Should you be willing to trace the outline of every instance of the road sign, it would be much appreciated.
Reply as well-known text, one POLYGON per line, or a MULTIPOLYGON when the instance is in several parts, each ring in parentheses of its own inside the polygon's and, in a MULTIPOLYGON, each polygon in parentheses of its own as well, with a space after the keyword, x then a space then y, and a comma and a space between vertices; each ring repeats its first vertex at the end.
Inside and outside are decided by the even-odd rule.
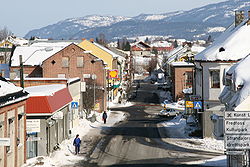
POLYGON ((225 120, 225 133, 228 134, 250 134, 250 120, 225 120))
POLYGON ((194 109, 202 109, 202 102, 200 101, 194 101, 194 109))
POLYGON ((186 108, 193 108, 194 104, 193 106, 193 101, 186 101, 186 108))
POLYGON ((226 149, 237 150, 241 150, 250 149, 250 135, 225 135, 225 147, 226 149))
POLYGON ((226 111, 225 114, 225 119, 250 119, 250 112, 248 111, 226 111))
POLYGON ((71 102, 71 109, 78 109, 78 102, 71 102))
POLYGON ((10 138, 0 138, 0 146, 10 146, 10 138))

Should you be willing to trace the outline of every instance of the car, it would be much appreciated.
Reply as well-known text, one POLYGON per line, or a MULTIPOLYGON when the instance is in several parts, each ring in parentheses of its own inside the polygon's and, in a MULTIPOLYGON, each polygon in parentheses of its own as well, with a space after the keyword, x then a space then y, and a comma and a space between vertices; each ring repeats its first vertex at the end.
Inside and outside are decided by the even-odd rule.
POLYGON ((166 104, 170 104, 171 102, 171 101, 167 99, 165 100, 161 103, 161 106, 166 107, 166 104))
POLYGON ((176 116, 181 112, 174 109, 168 108, 165 109, 161 110, 159 114, 157 115, 162 116, 176 116))

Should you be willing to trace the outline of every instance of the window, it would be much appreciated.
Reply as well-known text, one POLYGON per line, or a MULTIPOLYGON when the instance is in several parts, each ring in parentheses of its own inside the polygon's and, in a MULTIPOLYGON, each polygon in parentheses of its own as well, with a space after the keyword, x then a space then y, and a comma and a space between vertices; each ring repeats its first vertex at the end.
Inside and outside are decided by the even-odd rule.
POLYGON ((83 57, 77 57, 77 67, 83 67, 84 63, 83 62, 83 57))
POLYGON ((220 71, 218 70, 212 70, 211 69, 210 74, 211 88, 220 88, 220 71))
POLYGON ((185 88, 189 88, 192 87, 193 79, 193 75, 192 74, 194 73, 190 72, 186 72, 184 73, 185 77, 185 88))
POLYGON ((62 57, 62 67, 69 67, 69 57, 62 57))

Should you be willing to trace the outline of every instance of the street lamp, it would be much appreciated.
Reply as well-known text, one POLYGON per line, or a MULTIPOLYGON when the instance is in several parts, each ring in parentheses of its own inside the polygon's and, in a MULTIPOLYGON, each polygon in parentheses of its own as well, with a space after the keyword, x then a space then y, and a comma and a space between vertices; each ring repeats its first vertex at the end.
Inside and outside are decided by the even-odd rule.
POLYGON ((20 69, 20 85, 23 89, 24 87, 24 75, 23 77, 24 73, 23 64, 27 61, 28 61, 31 56, 32 58, 32 54, 33 55, 38 51, 44 51, 48 52, 53 50, 53 48, 51 47, 45 47, 47 48, 39 49, 35 50, 24 62, 22 59, 22 55, 19 55, 20 69))
MULTIPOLYGON (((95 93, 96 95, 95 88, 95 81, 97 78, 98 77, 94 74, 93 70, 94 66, 93 68, 95 62, 99 61, 103 61, 100 59, 93 59, 92 61, 91 59, 92 67, 92 77, 91 77, 93 81, 93 94, 94 92, 93 97, 93 105, 95 108, 95 98, 96 100, 95 93)), ((94 111, 95 113, 95 110, 94 111)))

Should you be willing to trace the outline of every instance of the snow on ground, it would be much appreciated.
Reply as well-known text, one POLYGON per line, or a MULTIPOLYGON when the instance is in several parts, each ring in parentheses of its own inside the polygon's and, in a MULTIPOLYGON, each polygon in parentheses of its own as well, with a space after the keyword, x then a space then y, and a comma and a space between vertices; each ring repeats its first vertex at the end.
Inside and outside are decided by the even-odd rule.
MULTIPOLYGON (((95 113, 96 117, 96 121, 93 123, 86 119, 80 119, 78 127, 72 129, 72 133, 70 139, 65 140, 59 145, 60 149, 54 152, 49 156, 41 156, 33 158, 27 160, 26 164, 21 167, 46 167, 57 166, 55 167, 66 165, 73 165, 78 162, 81 161, 86 160, 86 158, 84 155, 74 155, 74 150, 73 141, 76 134, 79 134, 80 138, 88 134, 91 130, 96 129, 100 129, 110 127, 114 125, 116 123, 126 119, 126 115, 122 112, 116 111, 109 111, 108 110, 107 115, 108 113, 107 124, 103 124, 102 118, 102 114, 100 113, 95 113)), ((123 104, 116 104, 112 103, 110 106, 115 107, 123 105, 123 106, 127 106, 131 105, 131 103, 123 104)), ((82 142, 80 151, 83 150, 82 147, 87 147, 86 143, 82 142)))
MULTIPOLYGON (((189 126, 186 122, 188 122, 184 119, 182 115, 179 115, 174 118, 170 121, 163 122, 158 126, 165 127, 167 132, 172 132, 168 134, 170 138, 174 138, 173 140, 169 140, 167 141, 172 143, 171 144, 177 145, 181 147, 192 149, 204 150, 223 153, 224 151, 224 141, 222 140, 218 140, 211 138, 206 138, 202 139, 196 138, 192 138, 188 136, 189 133, 196 129, 196 127, 189 126)), ((226 156, 220 156, 209 160, 203 161, 190 162, 189 164, 200 164, 206 166, 226 166, 226 156)))

